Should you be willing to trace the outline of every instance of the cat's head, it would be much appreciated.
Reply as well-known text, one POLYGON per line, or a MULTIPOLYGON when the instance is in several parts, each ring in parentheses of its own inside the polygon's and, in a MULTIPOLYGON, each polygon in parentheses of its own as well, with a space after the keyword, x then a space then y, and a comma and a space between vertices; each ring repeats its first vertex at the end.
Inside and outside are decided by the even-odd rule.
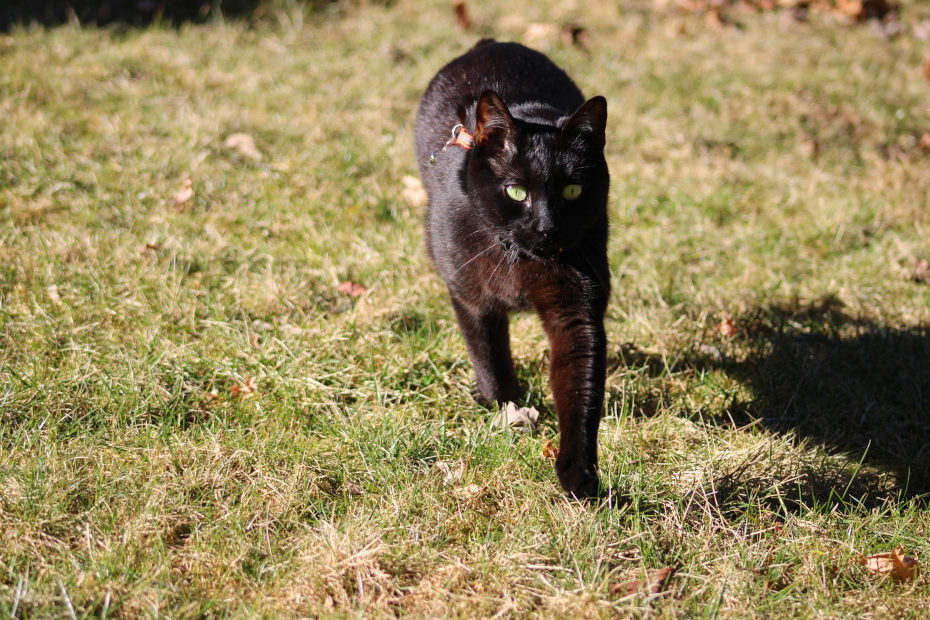
POLYGON ((590 99, 569 116, 559 119, 555 126, 515 119, 499 96, 494 91, 485 91, 478 99, 475 114, 474 146, 467 171, 466 185, 482 217, 493 229, 505 249, 512 249, 529 258, 548 258, 578 246, 591 226, 604 226, 609 176, 603 152, 605 143, 606 101, 602 96, 590 99))

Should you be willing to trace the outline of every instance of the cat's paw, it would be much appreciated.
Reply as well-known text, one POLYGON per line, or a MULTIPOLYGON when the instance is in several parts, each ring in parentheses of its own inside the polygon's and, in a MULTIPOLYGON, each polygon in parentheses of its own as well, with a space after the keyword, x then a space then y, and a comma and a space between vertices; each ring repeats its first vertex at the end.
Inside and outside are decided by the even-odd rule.
POLYGON ((490 409, 495 407, 493 401, 485 397, 477 385, 472 385, 470 392, 473 399, 476 403, 483 407, 490 409))
POLYGON ((561 486, 568 498, 575 499, 593 499, 601 496, 598 475, 593 467, 574 463, 564 464, 556 463, 556 471, 561 486))
POLYGON ((475 402, 480 405, 489 409, 495 409, 499 406, 509 402, 517 403, 521 402, 527 391, 517 383, 507 388, 500 388, 495 391, 487 390, 491 394, 486 394, 477 384, 472 386, 471 391, 471 395, 475 402))

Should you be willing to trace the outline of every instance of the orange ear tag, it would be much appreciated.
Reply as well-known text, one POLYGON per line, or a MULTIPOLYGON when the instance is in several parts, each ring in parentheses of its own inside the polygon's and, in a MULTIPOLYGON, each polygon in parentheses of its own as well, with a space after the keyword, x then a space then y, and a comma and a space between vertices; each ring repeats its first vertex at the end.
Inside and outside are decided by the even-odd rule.
POLYGON ((429 159, 430 164, 435 164, 439 154, 449 146, 459 146, 466 150, 470 150, 474 143, 473 136, 466 131, 463 124, 456 124, 452 129, 452 136, 440 150, 432 152, 429 159))

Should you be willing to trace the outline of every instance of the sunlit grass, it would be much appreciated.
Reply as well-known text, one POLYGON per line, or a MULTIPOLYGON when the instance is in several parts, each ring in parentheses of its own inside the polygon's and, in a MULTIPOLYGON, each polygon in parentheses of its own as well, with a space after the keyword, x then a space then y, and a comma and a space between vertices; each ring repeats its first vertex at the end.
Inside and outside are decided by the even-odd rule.
POLYGON ((740 15, 738 26, 719 26, 646 3, 592 9, 576 3, 468 3, 476 32, 462 33, 448 4, 401 1, 387 6, 349 3, 309 12, 287 2, 261 20, 139 29, 27 28, 0 35, 0 419, 0 613, 21 617, 76 616, 480 616, 921 617, 928 609, 927 578, 897 585, 868 575, 855 558, 901 545, 925 564, 930 556, 927 535, 930 289, 915 271, 928 251, 930 88, 921 68, 928 47, 913 27, 930 16, 920 3, 905 3, 899 37, 818 17, 802 24, 785 12, 740 15), (416 173, 411 130, 418 97, 435 71, 481 36, 530 41, 567 69, 586 94, 607 96, 613 295, 608 313, 609 371, 599 467, 609 495, 602 506, 564 501, 543 448, 558 437, 547 384, 547 343, 535 318, 517 317, 511 330, 520 376, 544 418, 533 436, 503 433, 470 397, 472 372, 446 296, 423 251, 421 209, 404 201, 402 177, 416 173), (681 567, 663 596, 618 596, 610 587, 665 566, 681 567), (564 43, 557 26, 571 21, 587 28, 584 48, 564 43), (260 158, 225 145, 236 132, 253 137, 260 158), (347 280, 365 287, 357 298, 337 290, 347 280), (193 194, 175 200, 189 179, 193 194))

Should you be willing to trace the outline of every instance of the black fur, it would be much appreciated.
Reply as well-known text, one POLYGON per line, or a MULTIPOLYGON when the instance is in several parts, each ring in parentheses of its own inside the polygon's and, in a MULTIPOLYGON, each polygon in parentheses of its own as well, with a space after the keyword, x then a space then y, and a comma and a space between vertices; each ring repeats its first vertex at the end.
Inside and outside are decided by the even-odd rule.
POLYGON ((426 223, 427 248, 436 268, 445 281, 476 373, 479 400, 487 404, 517 400, 524 394, 514 372, 509 343, 508 316, 512 310, 534 310, 540 317, 550 342, 551 384, 562 440, 555 468, 564 491, 577 497, 597 495, 597 431, 603 405, 607 342, 602 322, 609 294, 609 271, 606 259, 608 171, 603 153, 607 103, 602 96, 587 101, 567 75, 542 54, 517 44, 485 40, 444 67, 431 81, 421 101, 416 120, 416 156, 429 201, 426 223), (443 149, 454 126, 460 122, 473 137, 472 149, 452 144, 443 149), (580 186, 580 195, 570 200, 567 185, 580 186))

